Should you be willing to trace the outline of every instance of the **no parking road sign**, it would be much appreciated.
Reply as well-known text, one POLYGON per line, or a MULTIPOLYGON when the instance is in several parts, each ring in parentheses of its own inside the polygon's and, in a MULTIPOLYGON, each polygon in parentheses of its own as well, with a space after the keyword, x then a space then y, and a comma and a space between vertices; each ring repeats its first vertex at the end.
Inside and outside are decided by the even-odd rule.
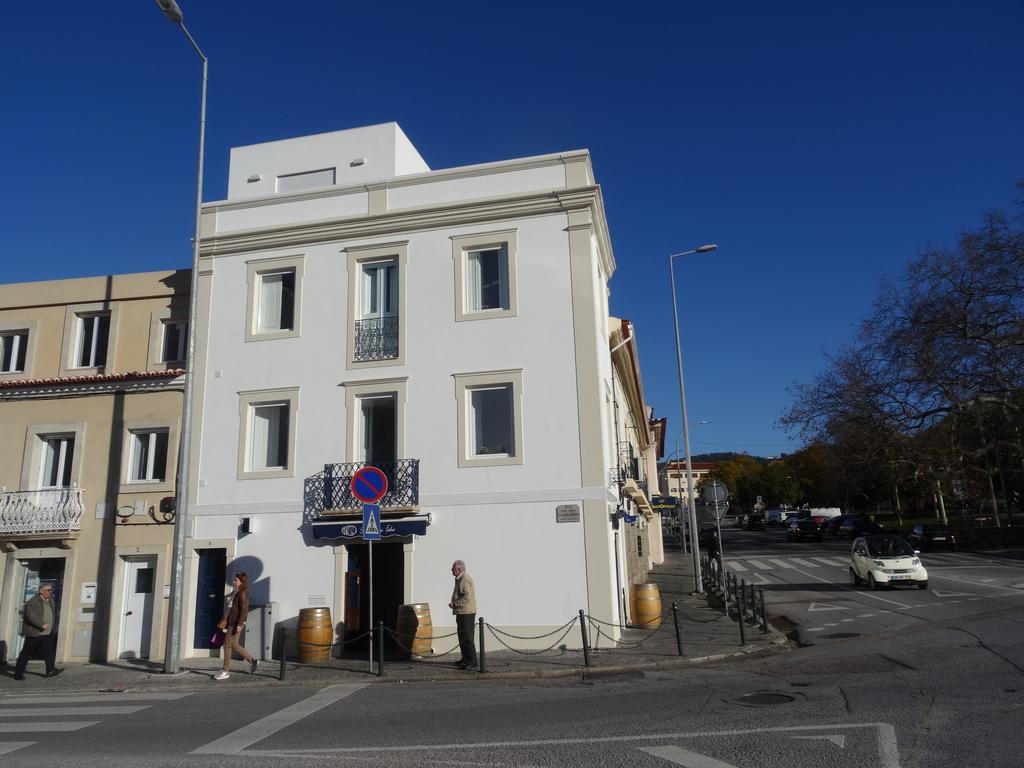
POLYGON ((353 474, 350 486, 353 495, 360 501, 366 504, 372 504, 380 500, 386 493, 388 489, 388 483, 387 478, 383 471, 375 467, 367 466, 360 469, 353 474))

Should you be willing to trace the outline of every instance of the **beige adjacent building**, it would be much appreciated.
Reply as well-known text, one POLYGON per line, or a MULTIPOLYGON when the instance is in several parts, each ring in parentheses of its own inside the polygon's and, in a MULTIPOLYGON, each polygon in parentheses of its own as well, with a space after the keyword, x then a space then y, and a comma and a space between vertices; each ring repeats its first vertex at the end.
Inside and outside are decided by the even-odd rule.
POLYGON ((0 444, 0 638, 3 656, 11 661, 20 650, 21 607, 42 582, 53 582, 58 606, 57 661, 99 661, 117 657, 157 659, 162 655, 173 524, 173 498, 182 405, 190 273, 183 270, 0 285, 0 429, 5 438, 0 444))

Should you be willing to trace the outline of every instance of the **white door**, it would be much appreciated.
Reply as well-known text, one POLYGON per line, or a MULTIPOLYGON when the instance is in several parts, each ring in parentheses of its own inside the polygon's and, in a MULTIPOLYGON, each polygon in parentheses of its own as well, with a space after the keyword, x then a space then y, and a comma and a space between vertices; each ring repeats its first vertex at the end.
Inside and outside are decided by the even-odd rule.
POLYGON ((138 559, 125 560, 125 590, 122 604, 123 608, 121 639, 119 654, 119 658, 149 658, 153 610, 154 590, 155 558, 138 559))

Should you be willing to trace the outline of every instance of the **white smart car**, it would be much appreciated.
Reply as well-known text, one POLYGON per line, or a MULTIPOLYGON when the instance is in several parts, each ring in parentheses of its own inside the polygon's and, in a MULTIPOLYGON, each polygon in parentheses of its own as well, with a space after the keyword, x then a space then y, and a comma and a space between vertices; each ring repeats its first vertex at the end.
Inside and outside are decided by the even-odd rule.
POLYGON ((915 550, 902 538, 892 535, 870 535, 857 538, 854 542, 851 555, 850 579, 852 584, 859 585, 865 582, 873 589, 901 584, 915 585, 920 589, 927 589, 928 574, 919 557, 919 552, 915 550))

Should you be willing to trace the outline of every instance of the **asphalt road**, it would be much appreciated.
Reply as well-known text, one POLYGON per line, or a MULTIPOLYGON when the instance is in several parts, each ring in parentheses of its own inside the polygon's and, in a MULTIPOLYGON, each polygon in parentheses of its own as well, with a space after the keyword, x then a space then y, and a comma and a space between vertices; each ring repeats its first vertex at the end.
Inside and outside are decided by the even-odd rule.
POLYGON ((814 645, 711 665, 592 679, 355 684, 232 690, 213 682, 189 692, 0 696, 0 764, 12 766, 318 766, 603 766, 717 768, 948 768, 1020 768, 1019 742, 1024 719, 1024 612, 1021 564, 1009 554, 925 556, 932 573, 930 589, 873 593, 848 587, 840 560, 850 543, 787 544, 780 534, 726 532, 726 559, 764 576, 773 604, 807 620, 802 634, 815 637, 814 645), (765 560, 801 559, 818 565, 758 567, 765 560))
POLYGON ((1019 733, 1024 713, 1024 612, 1017 608, 953 620, 941 626, 917 627, 724 664, 582 682, 577 679, 523 683, 383 684, 229 690, 214 683, 193 692, 155 699, 151 693, 0 698, 1 762, 11 766, 354 766, 688 766, 692 768, 829 768, 1020 767, 1019 733))
POLYGON ((850 584, 849 573, 851 541, 826 535, 823 541, 787 542, 783 529, 770 527, 765 531, 744 531, 732 528, 723 528, 726 567, 742 579, 763 588, 769 616, 783 616, 799 628, 801 642, 823 643, 848 639, 853 635, 871 635, 894 630, 941 624, 954 619, 997 612, 1009 607, 1024 608, 1024 552, 975 553, 940 551, 922 553, 921 557, 930 577, 927 591, 909 585, 876 591, 850 584))

